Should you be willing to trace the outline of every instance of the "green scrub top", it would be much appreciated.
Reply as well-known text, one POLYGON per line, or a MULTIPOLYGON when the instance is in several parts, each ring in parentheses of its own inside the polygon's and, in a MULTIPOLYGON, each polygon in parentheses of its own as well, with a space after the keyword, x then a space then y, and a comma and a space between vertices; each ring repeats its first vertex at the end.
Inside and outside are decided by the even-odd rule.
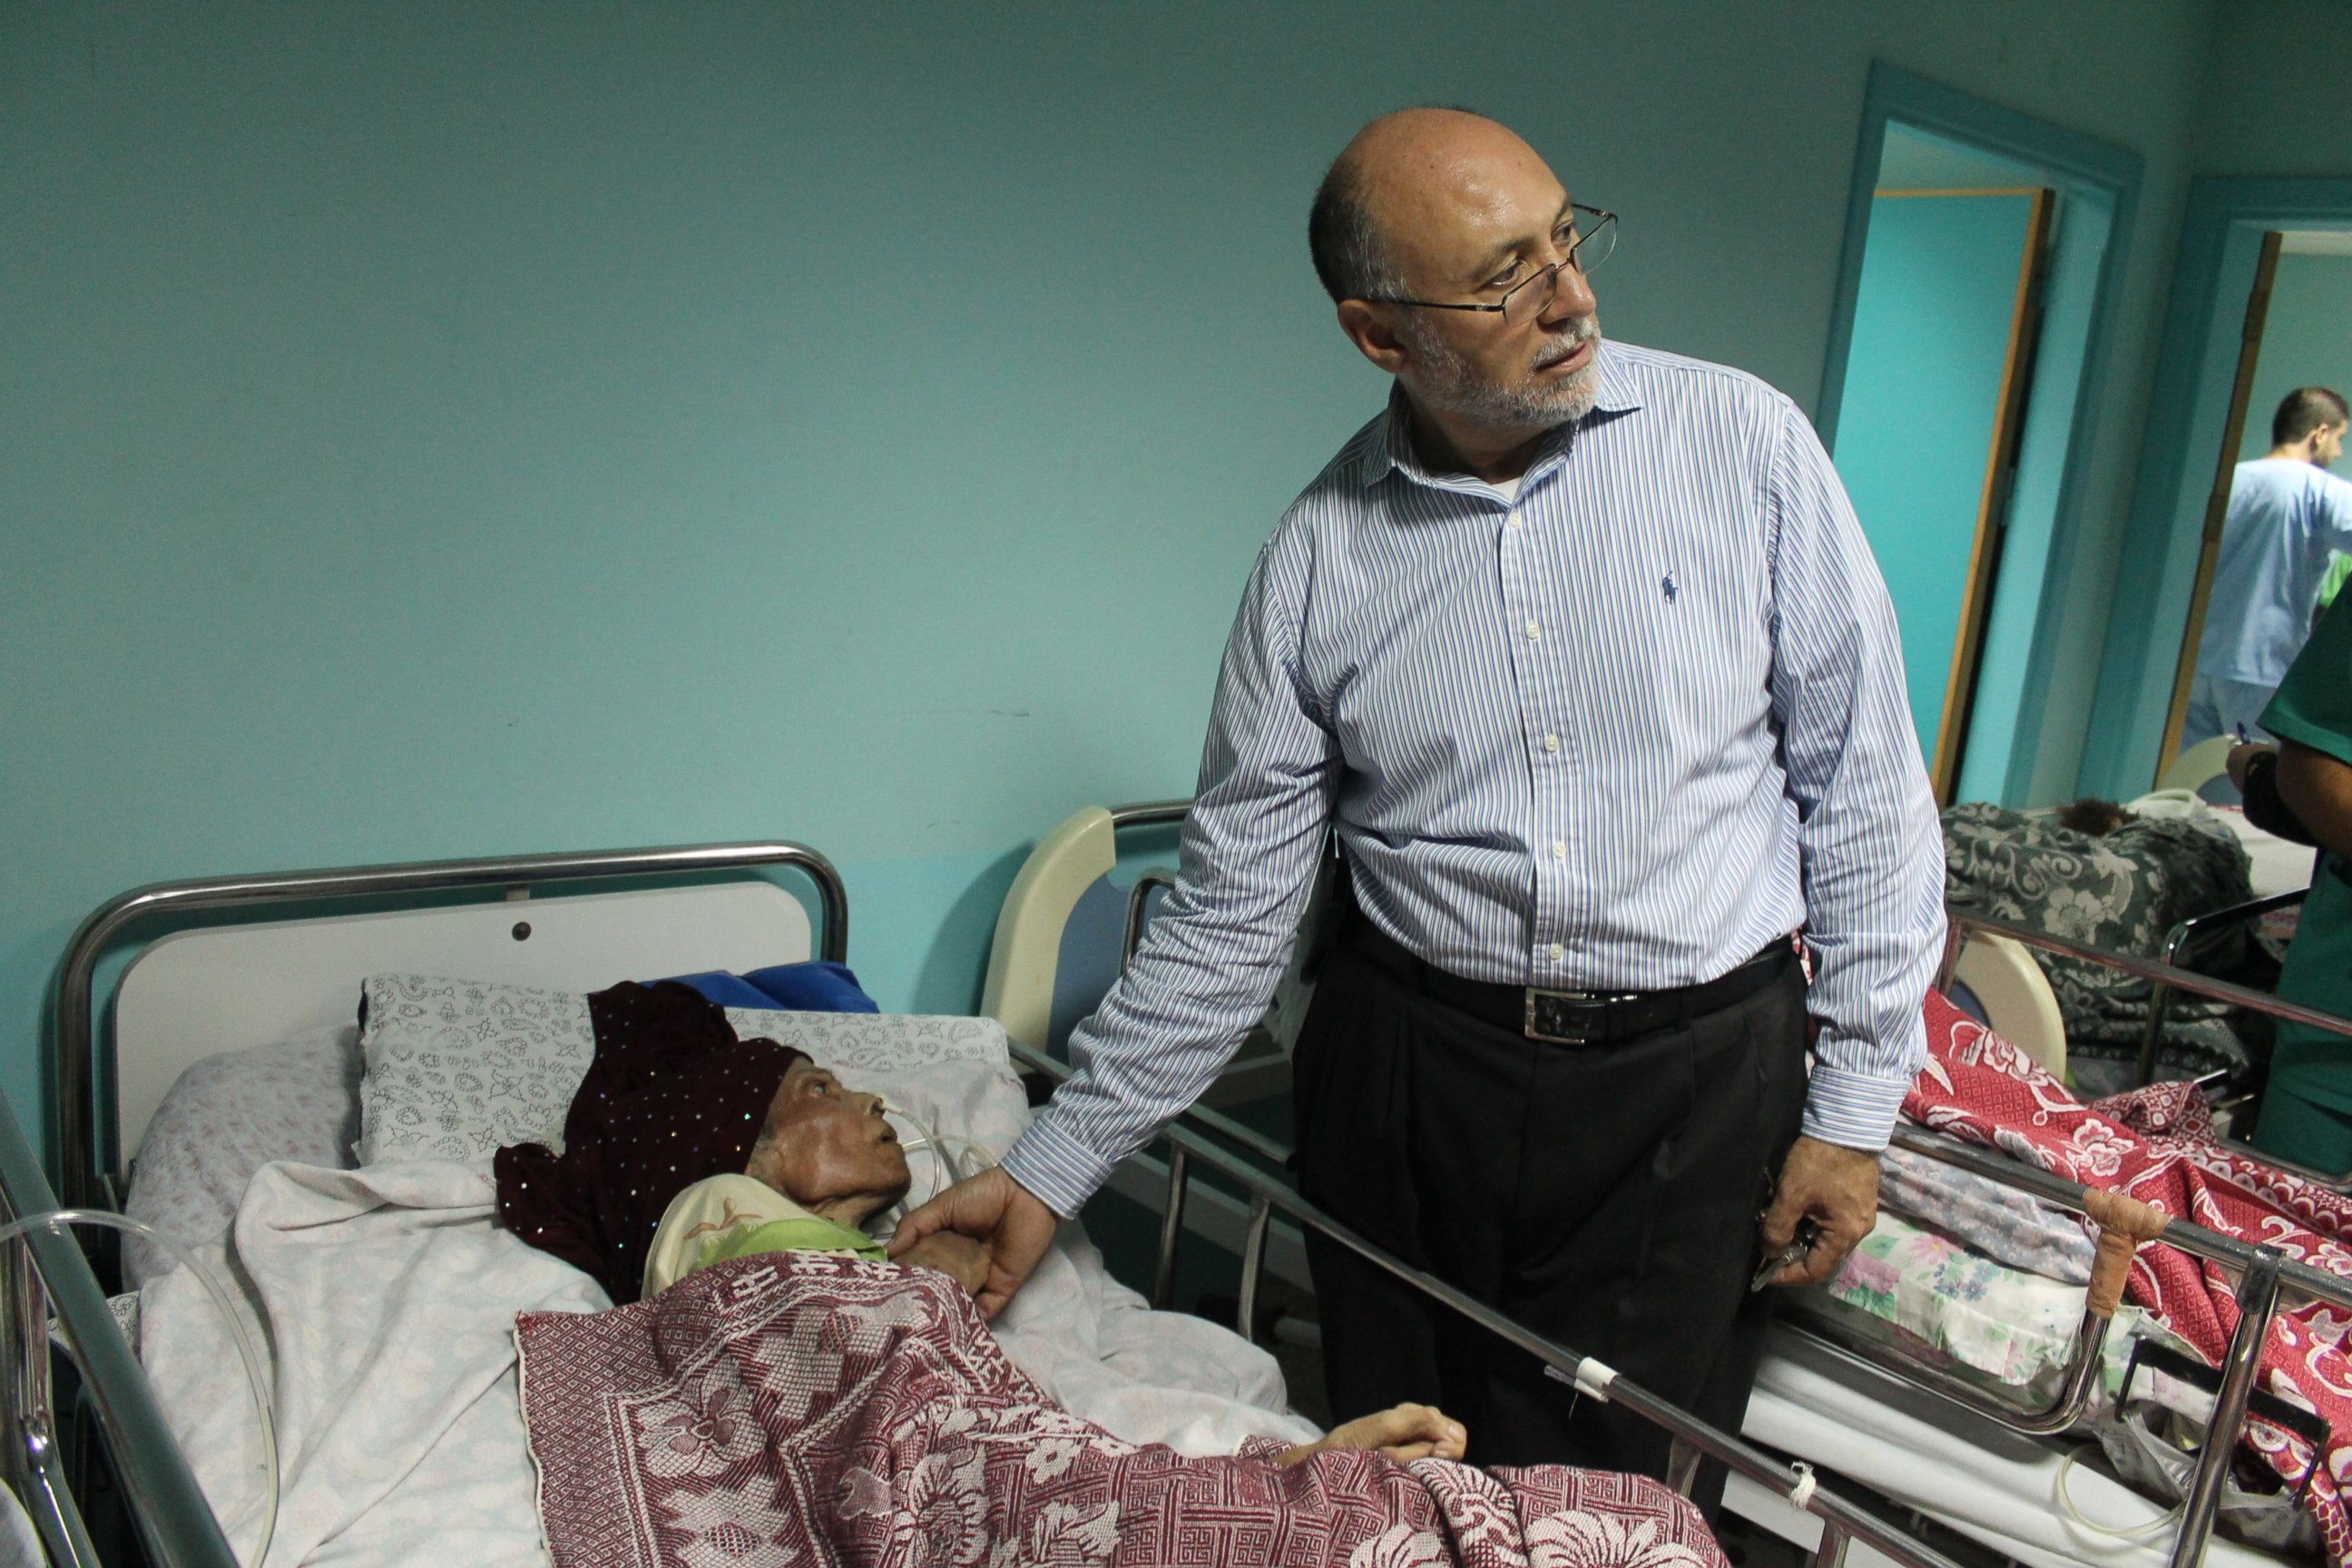
MULTIPOLYGON (((2261 718, 2262 726, 2273 733, 2352 765, 2352 598, 2341 598, 2321 620, 2261 718)), ((2279 997, 2339 1016, 2352 1016, 2352 858, 2330 851, 2323 854, 2276 986, 2279 997)), ((2315 1104, 2352 1114, 2352 1037, 2283 1022, 2277 1030, 2271 1081, 2315 1104)))

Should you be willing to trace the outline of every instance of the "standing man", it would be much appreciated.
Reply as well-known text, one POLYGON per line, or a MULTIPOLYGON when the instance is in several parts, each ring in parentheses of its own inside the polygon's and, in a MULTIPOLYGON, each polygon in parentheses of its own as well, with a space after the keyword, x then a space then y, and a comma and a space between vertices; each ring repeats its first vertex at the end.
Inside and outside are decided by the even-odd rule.
MULTIPOLYGON (((1071 1041, 1077 1072, 1003 1163, 908 1216, 893 1250, 944 1225, 992 1242, 992 1310, 1020 1286, 1055 1226, 1216 1075, 1272 991, 1328 827, 1344 849, 1353 908, 1322 973, 1295 1062, 1301 1187, 1309 1198, 1401 1256, 1730 1430, 1738 1428, 1759 1352, 1759 1242, 1777 1252, 1810 1219, 1820 1240, 1779 1282, 1823 1279, 1873 1223, 1880 1150, 1924 1051, 1921 1005, 1942 935, 1940 836, 1908 714, 1889 600, 1834 474, 1802 413, 1748 374, 1601 340, 1587 277, 1614 241, 1612 216, 1573 203, 1540 157, 1505 127, 1464 111, 1415 109, 1368 125, 1331 167, 1309 221, 1315 260, 1349 342, 1396 381, 1386 411, 1350 440, 1289 511, 1257 561, 1226 651, 1177 887, 1126 975, 1071 1041), (1809 994, 1790 936, 1802 926, 1819 969, 1809 994), (1807 1082, 1807 1012, 1820 1022, 1807 1082)), ((1335 1416, 1414 1397, 1465 1421, 1474 1459, 1662 1470, 1665 1436, 1541 1376, 1539 1365, 1332 1246, 1311 1251, 1335 1416)))
POLYGON ((2321 589, 2334 552, 2352 552, 2352 484, 2326 471, 2340 454, 2352 412, 2341 392, 2314 385, 2287 394, 2273 420, 2273 447, 2265 457, 2237 465, 2199 646, 2198 660, 2180 742, 2183 749, 2220 734, 2263 735, 2260 718, 2311 632, 2321 589))

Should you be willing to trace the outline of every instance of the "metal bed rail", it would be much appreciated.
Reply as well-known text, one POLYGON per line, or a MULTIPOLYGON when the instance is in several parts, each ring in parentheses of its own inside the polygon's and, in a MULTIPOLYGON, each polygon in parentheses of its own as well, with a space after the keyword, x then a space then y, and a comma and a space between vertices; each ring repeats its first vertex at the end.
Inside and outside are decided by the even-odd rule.
MULTIPOLYGON (((63 1448, 53 1403, 48 1320, 53 1312, 80 1372, 88 1399, 84 1419, 94 1419, 111 1455, 117 1479, 128 1497, 150 1561, 160 1568, 238 1568, 237 1560, 164 1420, 84 1253, 69 1236, 37 1227, 0 1252, 0 1472, 34 1522, 50 1563, 59 1568, 96 1568, 100 1560, 61 1463, 63 1448)), ((37 1159, 5 1097, 0 1097, 0 1223, 61 1213, 37 1159)))
MULTIPOLYGON (((1196 1163, 1239 1184, 1252 1195, 1251 1215, 1244 1245, 1238 1326, 1253 1341, 1265 1238, 1274 1209, 1280 1208, 1305 1228, 1322 1232, 1543 1361, 1550 1372, 1591 1393, 1587 1359, 1522 1327, 1431 1277, 1394 1259, 1297 1195, 1293 1188, 1211 1141, 1220 1136, 1281 1169, 1291 1151, 1230 1119, 1194 1106, 1162 1134, 1171 1153, 1153 1295, 1157 1306, 1170 1303, 1187 1189, 1196 1163)), ((2182 1219, 2173 1218, 2157 1242, 2216 1264, 2237 1277, 2238 1323, 2222 1358, 2219 1391, 2170 1554, 2171 1568, 2190 1568, 2203 1557, 2259 1372, 2261 1347, 2285 1294, 2352 1310, 2352 1282, 2182 1219)), ((1857 1336, 1815 1333, 1856 1358, 2024 1434, 2054 1435, 2080 1419, 2095 1393, 2109 1319, 2085 1308, 2066 1380, 2044 1409, 2023 1410, 1968 1382, 1857 1336)), ((1967 932, 1980 931, 2141 976, 2154 983, 2352 1037, 2352 1021, 2241 986, 1992 919, 1953 914, 1937 984, 1947 987, 1967 932)), ((1904 1124, 1894 1133, 1896 1145, 2017 1188, 2062 1209, 2086 1216, 2107 1194, 1927 1130, 1904 1124)), ((1690 1447, 1796 1501, 1798 1474, 1655 1398, 1616 1380, 1607 1394, 1648 1415, 1690 1447)), ((1070 1076, 1071 1067, 1015 1044, 1013 1050, 1028 1068, 1057 1079, 1070 1076)), ((1820 1561, 1843 1559, 1845 1524, 1827 1512, 1820 1561)), ((1846 1532, 1906 1563, 1938 1560, 1911 1558, 1855 1529, 1846 1532)), ((1675 1468, 1686 1486, 1690 1460, 1675 1468)))
MULTIPOLYGON (((1302 1227, 1328 1237, 1543 1363, 1549 1374, 1570 1384, 1585 1396, 1620 1405, 1668 1431, 1676 1444, 1675 1479, 1686 1491, 1699 1458, 1714 1458, 1822 1521, 1822 1535, 1811 1560, 1822 1568, 1841 1568, 1851 1542, 1861 1542, 1908 1568, 1959 1568, 1956 1562, 1815 1482, 1809 1467, 1784 1465, 1734 1435, 1727 1434, 1616 1373, 1613 1369, 1528 1329, 1437 1278, 1397 1259, 1302 1196, 1277 1176, 1226 1149, 1201 1128, 1199 1112, 1188 1110, 1160 1135, 1171 1147, 1169 1199, 1162 1234, 1163 1257, 1181 1226, 1184 1190, 1195 1167, 1213 1172, 1250 1194, 1251 1216, 1244 1244, 1239 1321, 1244 1336, 1254 1340, 1255 1310, 1271 1219, 1277 1208, 1302 1227)), ((1010 1048, 1021 1067, 1060 1081, 1074 1072, 1070 1066, 1014 1041, 1010 1048)))
MULTIPOLYGON (((2308 896, 2308 887, 2285 891, 2191 917, 2175 924, 2168 933, 2161 958, 2166 964, 2177 967, 2192 944, 2211 933, 2258 920, 2278 910, 2301 905, 2308 896)), ((2143 1035, 2138 1058, 2137 1078, 2141 1085, 2152 1082, 2170 1000, 2170 988, 2160 981, 2151 985, 2148 1022, 2143 1035)))
POLYGON ((109 945, 137 923, 159 916, 225 910, 256 910, 300 903, 494 888, 528 889, 566 881, 608 881, 782 866, 798 868, 815 885, 820 907, 817 952, 826 961, 844 962, 847 952, 847 898, 840 875, 824 856, 799 843, 776 840, 392 864, 155 883, 127 891, 100 906, 77 929, 61 962, 51 1016, 50 1058, 58 1073, 60 1168, 67 1201, 74 1206, 112 1208, 121 1187, 121 1151, 111 1149, 102 1120, 115 1094, 114 1057, 95 1040, 97 972, 109 945))

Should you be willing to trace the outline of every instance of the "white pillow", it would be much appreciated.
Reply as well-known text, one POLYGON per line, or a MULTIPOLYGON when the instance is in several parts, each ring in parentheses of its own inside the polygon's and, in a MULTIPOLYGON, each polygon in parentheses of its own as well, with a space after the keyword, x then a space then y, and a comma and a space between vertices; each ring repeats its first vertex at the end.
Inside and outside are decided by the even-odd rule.
POLYGON ((356 1152, 362 1165, 400 1159, 481 1159, 506 1144, 541 1142, 560 1150, 562 1129, 572 1096, 594 1053, 593 1027, 585 996, 492 984, 411 975, 382 975, 364 981, 365 1021, 361 1037, 366 1072, 361 1087, 362 1126, 356 1152))
MULTIPOLYGON (((571 1100, 594 1055, 593 1033, 586 996, 448 978, 386 975, 366 980, 367 1022, 360 1038, 367 1069, 361 1087, 362 1129, 356 1152, 362 1164, 415 1158, 481 1159, 503 1145, 536 1142, 557 1150, 571 1100)), ((983 1018, 733 1009, 725 1012, 740 1038, 767 1037, 801 1049, 856 1089, 871 1090, 914 1112, 927 1132, 999 1156, 1027 1123, 1026 1098, 1011 1068, 1002 1025, 983 1018)), ((919 1194, 935 1184, 920 1153, 915 1155, 919 1194)))

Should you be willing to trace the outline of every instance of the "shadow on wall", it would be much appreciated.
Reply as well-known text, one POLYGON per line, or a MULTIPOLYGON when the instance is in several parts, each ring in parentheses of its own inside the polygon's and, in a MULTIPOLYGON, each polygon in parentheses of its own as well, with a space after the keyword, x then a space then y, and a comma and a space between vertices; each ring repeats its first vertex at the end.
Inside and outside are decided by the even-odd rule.
POLYGON ((845 870, 852 884, 852 960, 869 993, 887 1011, 969 1016, 977 1011, 997 918, 1004 898, 1032 847, 1025 843, 994 855, 940 857, 919 861, 871 863, 845 870), (910 970, 895 972, 883 955, 915 952, 925 924, 932 930, 910 970))

